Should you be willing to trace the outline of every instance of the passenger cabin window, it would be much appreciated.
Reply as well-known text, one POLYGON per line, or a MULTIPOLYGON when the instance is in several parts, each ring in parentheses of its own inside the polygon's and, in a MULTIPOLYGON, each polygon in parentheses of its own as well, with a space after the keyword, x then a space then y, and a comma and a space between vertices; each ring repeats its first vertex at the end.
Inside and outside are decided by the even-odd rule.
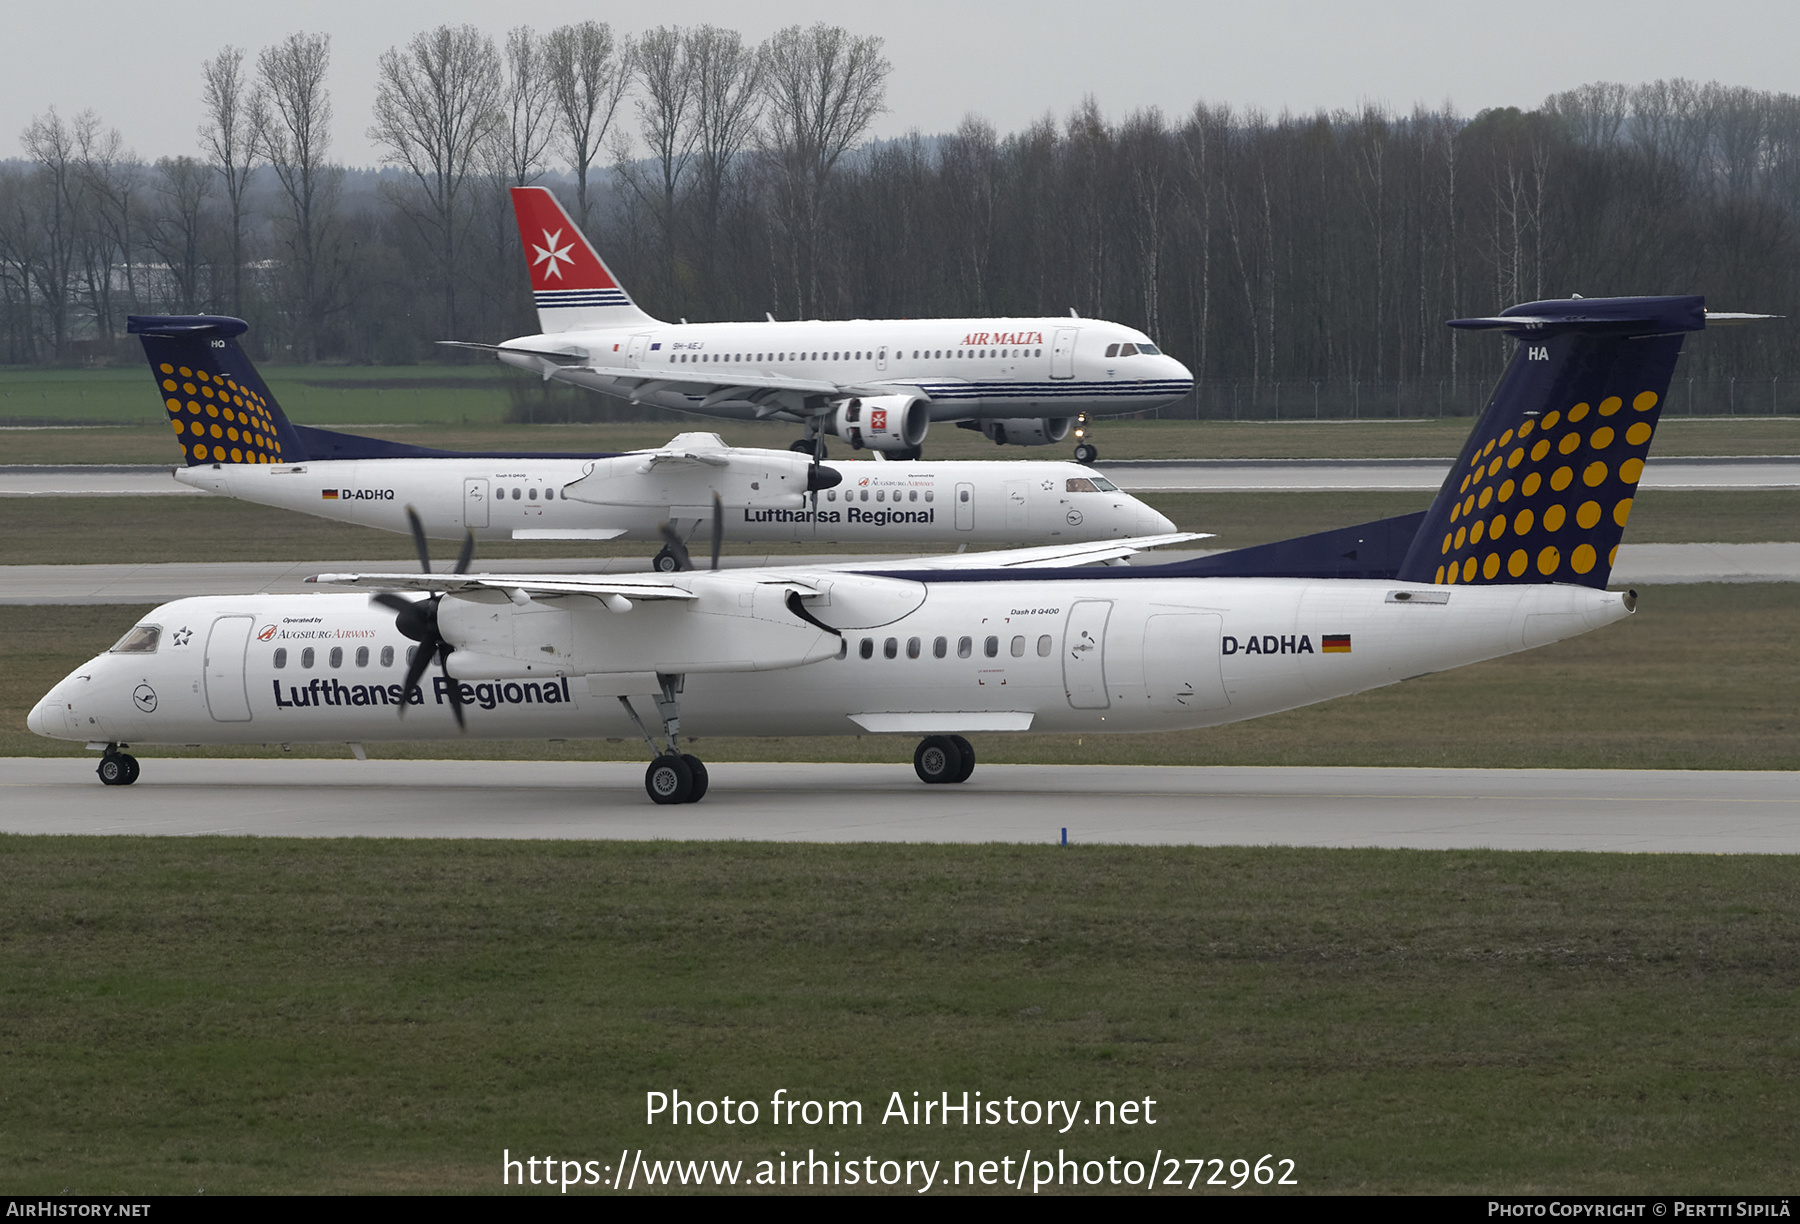
POLYGON ((972 638, 968 636, 959 637, 957 649, 957 657, 960 659, 966 659, 972 656, 972 638))
POLYGON ((288 654, 287 649, 285 647, 276 649, 273 655, 273 667, 276 669, 283 669, 286 667, 288 654))
POLYGON ((140 654, 155 653, 158 648, 161 630, 159 626, 141 625, 133 628, 122 637, 109 653, 132 654, 140 654))
POLYGON ((381 666, 385 668, 392 666, 394 659, 394 648, 391 646, 384 646, 380 652, 379 661, 381 666))
POLYGON ((313 669, 315 662, 315 652, 313 648, 309 647, 302 650, 301 659, 301 667, 308 670, 313 669))
POLYGON ((1052 649, 1052 637, 1048 633, 1039 637, 1037 643, 1037 653, 1039 657, 1048 657, 1052 649))
POLYGON ((407 647, 405 658, 406 665, 410 668, 415 660, 418 647, 416 646, 407 647))
POLYGON ((891 660, 896 658, 898 653, 898 639, 891 637, 884 640, 883 651, 884 657, 891 660))
POLYGON ((329 666, 334 669, 342 667, 343 662, 343 649, 340 647, 332 647, 329 653, 329 666))
POLYGON ((1010 646, 1010 652, 1013 658, 1023 657, 1026 645, 1026 637, 1019 635, 1012 638, 1010 646))
POLYGON ((529 500, 536 500, 538 496, 538 491, 534 486, 529 492, 529 500))
POLYGON ((947 654, 947 637, 940 636, 934 639, 933 648, 933 657, 939 659, 945 658, 947 654))
POLYGON ((920 657, 921 653, 921 639, 917 637, 911 637, 907 643, 906 651, 908 659, 916 659, 920 657))
POLYGON ((370 659, 370 652, 369 648, 365 646, 357 649, 355 656, 355 665, 360 668, 368 666, 370 659))
POLYGON ((984 653, 986 657, 991 658, 997 657, 999 653, 999 638, 996 636, 989 636, 985 638, 984 649, 984 653))
POLYGON ((971 491, 967 489, 963 489, 959 491, 959 500, 964 503, 971 501, 971 491))
POLYGON ((874 652, 874 642, 872 638, 862 638, 859 647, 859 654, 861 658, 866 660, 872 659, 874 652))

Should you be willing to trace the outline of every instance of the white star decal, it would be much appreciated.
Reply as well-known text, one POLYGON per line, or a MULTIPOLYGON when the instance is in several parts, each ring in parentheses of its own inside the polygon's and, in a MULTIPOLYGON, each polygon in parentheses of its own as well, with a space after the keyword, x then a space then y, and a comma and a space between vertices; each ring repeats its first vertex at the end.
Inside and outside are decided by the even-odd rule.
POLYGON ((573 265, 574 260, 568 253, 572 247, 572 242, 558 247, 558 243, 562 236, 562 231, 558 230, 555 234, 544 230, 546 246, 534 246, 537 256, 533 263, 533 267, 548 262, 548 266, 545 270, 545 278, 560 278, 559 260, 573 265))

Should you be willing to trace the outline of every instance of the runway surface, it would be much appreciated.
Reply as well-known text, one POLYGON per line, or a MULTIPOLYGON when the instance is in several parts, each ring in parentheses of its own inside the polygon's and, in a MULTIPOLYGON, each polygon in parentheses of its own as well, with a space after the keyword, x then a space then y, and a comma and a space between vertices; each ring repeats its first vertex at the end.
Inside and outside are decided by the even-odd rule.
MULTIPOLYGON (((0 604, 147 604, 191 596, 270 593, 305 593, 336 589, 307 584, 305 577, 324 572, 393 572, 412 568, 408 562, 392 559, 380 561, 347 561, 0 566, 0 604)), ((1800 582, 1800 543, 1728 544, 1622 544, 1611 582, 1612 587, 1708 582, 1800 582)), ((647 556, 601 560, 520 560, 481 562, 479 568, 488 573, 620 573, 649 571, 647 556)), ((880 566, 902 565, 904 558, 894 555, 871 558, 846 555, 781 556, 759 555, 724 558, 725 568, 791 563, 828 564, 859 559, 880 566)), ((1161 549, 1139 555, 1138 564, 1157 564, 1205 553, 1161 549)))
MULTIPOLYGON (((1267 491, 1436 490, 1442 483, 1452 460, 1442 459, 1328 460, 1162 460, 1102 462, 1096 467, 1121 487, 1131 491, 1267 491)), ((169 495, 215 496, 175 482, 167 465, 0 465, 0 497, 125 496, 169 495)), ((1800 488, 1800 456, 1665 458, 1649 460, 1640 486, 1647 490, 1774 489, 1800 488)))
POLYGON ((1746 772, 1137 767, 986 765, 964 785, 929 787, 914 779, 909 765, 709 764, 711 791, 700 804, 668 808, 651 805, 642 788, 643 765, 630 763, 158 759, 146 752, 141 780, 130 788, 102 788, 88 758, 0 758, 0 831, 27 834, 348 836, 957 843, 1056 843, 1066 827, 1070 844, 1260 845, 1708 853, 1800 853, 1800 788, 1789 773, 1746 772))

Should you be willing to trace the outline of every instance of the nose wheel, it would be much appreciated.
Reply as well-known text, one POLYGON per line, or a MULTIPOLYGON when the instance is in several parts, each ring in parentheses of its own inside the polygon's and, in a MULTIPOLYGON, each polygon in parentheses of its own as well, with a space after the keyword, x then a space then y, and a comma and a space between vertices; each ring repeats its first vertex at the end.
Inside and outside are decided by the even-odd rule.
POLYGON ((108 786, 127 786, 133 784, 139 777, 140 767, 136 758, 128 754, 109 750, 101 759, 96 772, 102 783, 108 786))
POLYGON ((919 779, 929 784, 963 783, 972 775, 976 762, 975 752, 967 740, 960 736, 929 736, 922 740, 915 751, 914 766, 919 779))

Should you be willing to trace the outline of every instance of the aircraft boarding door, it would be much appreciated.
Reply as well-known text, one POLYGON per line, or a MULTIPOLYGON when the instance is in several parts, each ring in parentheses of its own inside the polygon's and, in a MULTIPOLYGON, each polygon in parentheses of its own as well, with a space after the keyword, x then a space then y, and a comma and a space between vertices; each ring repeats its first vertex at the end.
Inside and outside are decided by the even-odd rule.
POLYGON ((1063 656, 1065 687, 1071 707, 1079 709, 1109 709, 1110 701, 1104 673, 1104 647, 1106 627, 1112 606, 1112 601, 1085 600, 1072 603, 1066 623, 1063 656))
POLYGON ((1151 710, 1167 711, 1222 709, 1230 705, 1221 674, 1222 616, 1213 613, 1173 612, 1150 615, 1145 626, 1143 659, 1146 693, 1151 710))
POLYGON ((645 356, 650 334, 644 333, 633 336, 630 341, 627 352, 628 360, 635 366, 641 366, 645 356))
POLYGON ((1055 332, 1051 364, 1051 379, 1070 379, 1074 377, 1073 360, 1078 329, 1064 328, 1055 332))
POLYGON ((971 531, 974 527, 974 504, 973 495, 974 487, 972 483, 958 483, 955 487, 955 497, 954 526, 957 531, 971 531))
MULTIPOLYGON (((1029 526, 1028 509, 1029 481, 1017 480, 1006 482, 1005 496, 1006 502, 1006 528, 1009 533, 1022 533, 1027 531, 1029 526)), ((1022 535, 1014 534, 1008 538, 1021 539, 1022 535)))
POLYGON ((469 528, 485 528, 489 526, 489 513, 488 482, 487 478, 465 478, 463 499, 465 526, 469 528))
POLYGON ((254 618, 249 615, 216 618, 209 633, 205 649, 204 674, 206 697, 212 717, 221 722, 249 721, 252 716, 248 700, 245 672, 245 658, 254 618))

